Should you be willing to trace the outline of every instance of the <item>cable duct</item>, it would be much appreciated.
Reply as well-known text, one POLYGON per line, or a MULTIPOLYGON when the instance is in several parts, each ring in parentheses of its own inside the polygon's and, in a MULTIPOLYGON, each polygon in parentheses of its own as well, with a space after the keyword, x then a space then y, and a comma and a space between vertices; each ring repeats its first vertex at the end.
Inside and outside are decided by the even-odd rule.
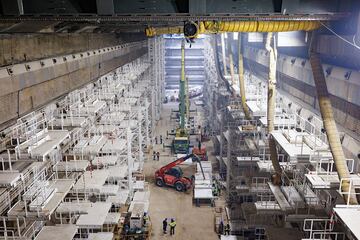
POLYGON ((275 170, 275 175, 273 179, 273 184, 280 184, 280 179, 282 170, 279 162, 277 153, 276 144, 274 139, 271 134, 274 129, 275 106, 276 96, 276 71, 277 55, 277 51, 275 42, 273 38, 273 32, 268 32, 267 35, 265 47, 269 54, 269 73, 268 88, 267 111, 267 120, 269 139, 270 156, 274 170, 275 170))
MULTIPOLYGON (((322 25, 316 21, 235 21, 231 22, 219 21, 218 22, 212 21, 203 22, 205 31, 212 33, 225 32, 275 32, 298 31, 309 31, 314 30, 320 27, 322 25)), ((201 23, 200 25, 200 31, 202 30, 201 23)))
MULTIPOLYGON (((340 140, 335 121, 333 115, 332 107, 326 82, 323 70, 320 59, 319 54, 315 52, 314 48, 310 46, 310 62, 312 70, 319 103, 320 112, 323 120, 324 129, 325 129, 330 148, 337 171, 339 179, 349 178, 350 174, 346 162, 345 157, 340 140)), ((351 204, 358 204, 354 189, 351 190, 350 181, 342 181, 341 188, 342 192, 351 193, 343 195, 345 202, 351 204)))
POLYGON ((244 79, 244 73, 243 60, 243 56, 241 50, 241 35, 239 32, 238 39, 238 67, 239 83, 240 93, 242 108, 243 108, 246 119, 251 119, 250 115, 249 110, 246 103, 246 95, 244 79))

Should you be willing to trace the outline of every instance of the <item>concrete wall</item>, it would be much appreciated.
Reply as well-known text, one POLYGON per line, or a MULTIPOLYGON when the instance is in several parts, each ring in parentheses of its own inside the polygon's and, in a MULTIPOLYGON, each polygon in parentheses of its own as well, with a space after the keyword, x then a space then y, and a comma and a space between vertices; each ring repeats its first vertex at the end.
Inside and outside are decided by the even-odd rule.
MULTIPOLYGON (((33 110, 66 93, 94 80, 103 75, 147 53, 147 42, 141 41, 104 48, 72 54, 43 59, 35 61, 21 63, 1 68, 0 71, 0 129, 5 127, 13 120, 26 113, 33 110)), ((74 51, 75 48, 70 47, 69 49, 65 49, 62 51, 74 51)), ((58 53, 58 50, 51 50, 52 53, 58 53)), ((37 51, 33 51, 35 57, 37 51)), ((79 44, 78 48, 82 48, 79 44)))
POLYGON ((33 60, 74 53, 106 47, 134 41, 145 40, 143 34, 133 34, 129 33, 125 35, 86 33, 70 33, 72 34, 64 33, 40 33, 36 34, 32 33, 33 34, 0 34, 0 66, 4 66, 33 60))
MULTIPOLYGON (((334 111, 334 113, 337 123, 351 131, 360 134, 360 84, 358 80, 360 76, 359 72, 324 64, 323 67, 334 111), (351 73, 347 79, 347 73, 351 73)), ((319 109, 314 81, 310 64, 307 59, 297 58, 280 54, 278 57, 277 74, 278 86, 293 96, 317 110, 319 109)), ((268 56, 265 50, 254 48, 246 48, 244 54, 246 61, 246 66, 249 70, 261 75, 266 79, 268 70, 268 56)))

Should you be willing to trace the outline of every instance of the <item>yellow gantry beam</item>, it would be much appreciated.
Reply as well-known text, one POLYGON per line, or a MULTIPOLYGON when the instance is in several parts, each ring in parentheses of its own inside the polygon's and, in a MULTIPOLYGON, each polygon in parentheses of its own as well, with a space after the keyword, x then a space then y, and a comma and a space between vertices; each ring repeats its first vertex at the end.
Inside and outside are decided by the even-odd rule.
MULTIPOLYGON (((198 34, 203 34, 229 32, 276 32, 299 31, 311 31, 319 28, 322 24, 318 21, 309 21, 304 20, 300 21, 204 21, 199 23, 198 30, 198 34)), ((164 27, 154 28, 150 27, 145 30, 147 36, 150 37, 158 35, 167 34, 179 34, 183 33, 183 26, 179 26, 175 27, 164 27)))

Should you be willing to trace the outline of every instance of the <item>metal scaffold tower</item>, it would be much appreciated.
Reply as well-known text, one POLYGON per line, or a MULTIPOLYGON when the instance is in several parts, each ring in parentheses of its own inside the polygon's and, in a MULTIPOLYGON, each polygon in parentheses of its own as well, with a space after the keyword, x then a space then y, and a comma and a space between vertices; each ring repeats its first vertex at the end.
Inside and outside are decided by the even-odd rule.
MULTIPOLYGON (((164 39, 161 35, 156 37, 148 39, 148 53, 149 63, 151 64, 150 68, 150 72, 151 88, 152 88, 151 95, 151 114, 153 119, 160 120, 160 111, 163 101, 165 94, 165 84, 164 86, 165 78, 164 62, 165 63, 164 39)), ((154 132, 155 126, 155 121, 152 124, 152 132, 154 132)))

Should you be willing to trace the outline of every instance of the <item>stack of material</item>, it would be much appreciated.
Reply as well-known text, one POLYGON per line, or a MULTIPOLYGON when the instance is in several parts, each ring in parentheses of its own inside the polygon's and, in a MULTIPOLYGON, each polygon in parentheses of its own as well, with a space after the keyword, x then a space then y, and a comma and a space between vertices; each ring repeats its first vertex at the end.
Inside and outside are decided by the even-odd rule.
POLYGON ((143 227, 143 219, 144 213, 148 213, 150 196, 150 192, 148 191, 139 191, 135 192, 134 196, 129 208, 129 212, 131 213, 130 222, 130 228, 139 228, 143 227))
POLYGON ((195 175, 194 194, 194 201, 197 205, 204 204, 208 204, 213 205, 214 195, 213 197, 212 176, 212 167, 211 162, 204 162, 204 161, 200 163, 197 163, 197 171, 195 175))

